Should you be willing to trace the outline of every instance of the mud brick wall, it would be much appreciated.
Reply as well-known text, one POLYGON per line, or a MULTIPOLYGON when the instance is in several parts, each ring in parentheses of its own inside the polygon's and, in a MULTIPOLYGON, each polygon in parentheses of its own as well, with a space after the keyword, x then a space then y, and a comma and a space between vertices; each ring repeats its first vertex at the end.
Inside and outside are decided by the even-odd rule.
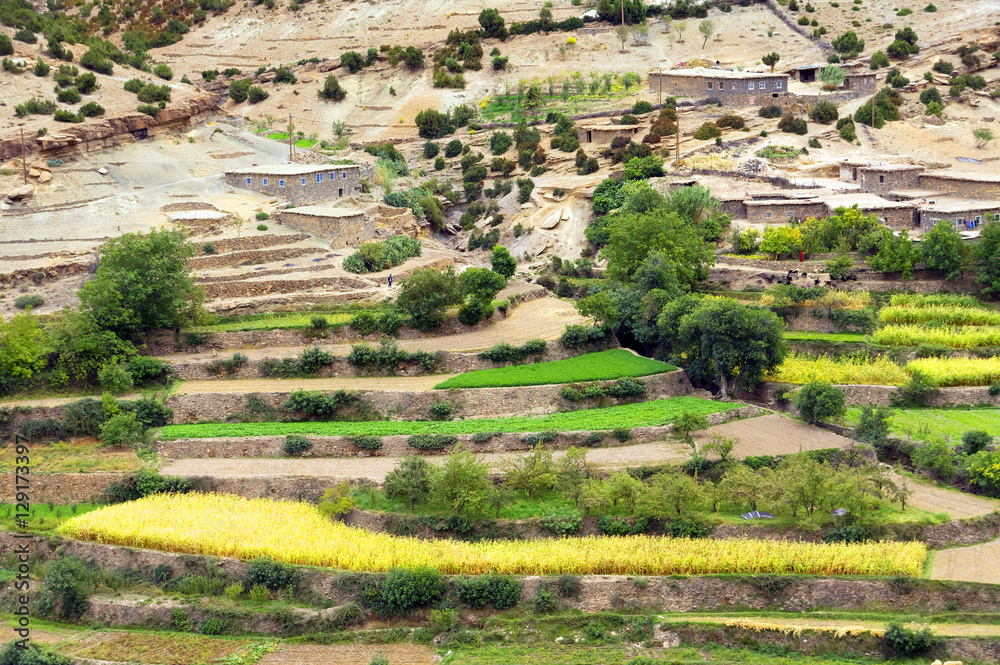
POLYGON ((713 98, 721 100, 724 105, 738 107, 757 106, 780 103, 789 100, 795 100, 795 95, 788 93, 789 75, 776 73, 772 76, 748 76, 744 79, 726 76, 731 72, 720 70, 720 77, 714 77, 708 74, 701 76, 682 76, 669 73, 648 72, 648 85, 651 92, 674 96, 683 96, 713 98), (754 88, 748 89, 752 81, 754 88), (760 89, 761 84, 765 85, 764 90, 760 89), (777 87, 780 81, 781 88, 777 87))
POLYGON ((920 180, 923 167, 915 167, 907 169, 888 169, 877 166, 858 167, 860 187, 862 191, 879 194, 884 194, 894 190, 913 189, 920 187, 920 180))
POLYGON ((784 224, 792 220, 804 220, 810 217, 822 218, 826 216, 827 205, 821 201, 794 203, 783 200, 770 202, 759 202, 755 201, 745 203, 748 222, 757 224, 768 223, 784 224))
POLYGON ((946 174, 924 173, 919 176, 919 188, 927 189, 957 196, 980 200, 1000 200, 1000 179, 994 178, 977 180, 974 174, 961 177, 957 174, 946 174))

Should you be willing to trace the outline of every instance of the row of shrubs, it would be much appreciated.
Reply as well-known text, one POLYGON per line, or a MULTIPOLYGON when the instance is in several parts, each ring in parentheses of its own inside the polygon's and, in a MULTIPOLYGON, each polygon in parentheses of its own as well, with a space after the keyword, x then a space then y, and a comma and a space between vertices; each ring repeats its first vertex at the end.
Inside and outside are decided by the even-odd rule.
POLYGON ((575 384, 562 387, 562 397, 570 401, 578 402, 588 399, 600 399, 606 397, 620 399, 634 397, 644 394, 646 389, 646 382, 640 379, 626 378, 603 385, 598 382, 583 384, 575 384))

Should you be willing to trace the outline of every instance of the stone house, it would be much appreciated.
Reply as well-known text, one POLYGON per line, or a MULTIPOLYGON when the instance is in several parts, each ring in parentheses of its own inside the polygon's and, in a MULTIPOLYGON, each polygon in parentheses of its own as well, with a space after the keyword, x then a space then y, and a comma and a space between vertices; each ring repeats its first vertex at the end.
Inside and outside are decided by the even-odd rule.
POLYGON ((578 139, 580 143, 610 143, 617 137, 621 136, 630 140, 640 131, 640 127, 636 125, 577 125, 578 139))
POLYGON ((1000 200, 1000 174, 951 173, 939 171, 922 173, 919 178, 919 187, 937 191, 948 195, 976 200, 1000 200))
POLYGON ((717 98, 725 105, 735 107, 760 106, 781 103, 789 94, 788 89, 789 77, 788 73, 739 71, 720 69, 695 68, 661 72, 648 72, 649 91, 667 96, 684 96, 696 98, 717 98))
POLYGON ((936 197, 917 204, 920 230, 925 233, 929 231, 936 225, 943 222, 950 223, 959 231, 970 231, 978 229, 984 224, 1000 222, 1000 201, 981 201, 950 197, 936 197))
POLYGON ((297 206, 328 201, 358 193, 360 189, 360 165, 306 165, 284 164, 234 170, 225 173, 226 183, 231 186, 285 199, 297 206))
POLYGON ((857 71, 855 72, 846 72, 843 89, 855 93, 856 96, 861 96, 875 94, 879 88, 874 72, 857 71))
POLYGON ((794 221, 803 221, 810 217, 821 218, 827 216, 827 206, 822 200, 814 199, 803 200, 789 199, 769 199, 765 200, 745 200, 747 221, 754 224, 782 224, 794 221))

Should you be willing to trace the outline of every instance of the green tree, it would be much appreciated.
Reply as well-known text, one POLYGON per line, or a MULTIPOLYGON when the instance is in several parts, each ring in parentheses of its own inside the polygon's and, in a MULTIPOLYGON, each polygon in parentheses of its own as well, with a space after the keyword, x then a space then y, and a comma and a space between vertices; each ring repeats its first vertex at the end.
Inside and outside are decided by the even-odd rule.
POLYGON ((134 446, 143 442, 145 437, 143 425, 137 419, 137 414, 134 410, 124 413, 119 413, 108 418, 101 426, 100 438, 104 444, 111 447, 134 446))
POLYGON ((98 267, 92 279, 84 284, 79 293, 82 309, 90 313, 98 326, 113 332, 122 339, 133 339, 137 334, 165 328, 176 330, 195 321, 201 313, 202 291, 196 284, 186 263, 194 254, 194 247, 186 241, 186 234, 182 229, 174 230, 161 229, 151 231, 148 235, 129 233, 112 240, 101 248, 98 267))
POLYGON ((907 230, 903 230, 898 237, 891 234, 884 235, 878 244, 878 253, 868 259, 869 267, 877 271, 892 273, 900 273, 905 280, 911 278, 914 264, 920 261, 921 255, 921 249, 914 244, 909 238, 907 230))
POLYGON ((773 72, 775 66, 781 59, 780 55, 776 52, 772 52, 767 54, 762 57, 762 63, 765 65, 770 67, 771 72, 773 72))
POLYGON ((716 26, 714 22, 708 19, 704 19, 698 24, 698 29, 703 38, 703 50, 707 44, 707 42, 716 32, 716 26))
POLYGON ((1000 295, 1000 224, 988 224, 983 227, 980 238, 972 247, 971 251, 972 259, 972 268, 976 274, 976 281, 983 286, 982 291, 987 294, 995 296, 1000 295))
POLYGON ((630 514, 634 514, 635 509, 645 490, 644 484, 626 471, 620 470, 614 472, 605 482, 605 496, 614 506, 620 502, 629 508, 630 514))
POLYGON ((443 324, 445 312, 448 307, 460 304, 462 299, 458 278, 450 266, 446 272, 431 268, 416 269, 410 277, 403 281, 400 294, 397 298, 397 306, 409 316, 410 326, 426 332, 443 324))
POLYGON ((515 274, 517 266, 517 262, 506 247, 497 244, 493 249, 491 256, 491 267, 494 272, 508 279, 515 274))
POLYGON ((845 411, 845 397, 843 391, 827 383, 821 382, 811 382, 804 385, 795 396, 795 404, 802 418, 811 424, 819 421, 842 416, 845 411))
POLYGON ((480 457, 458 447, 447 459, 440 470, 434 475, 431 484, 431 493, 435 501, 449 507, 458 516, 478 513, 485 499, 485 494, 490 483, 488 475, 490 465, 480 457))
POLYGON ((418 128, 418 133, 420 137, 428 139, 438 138, 454 132, 454 128, 448 115, 434 109, 425 109, 417 113, 415 119, 415 123, 418 128))
POLYGON ((606 290, 593 295, 580 299, 576 304, 576 308, 581 315, 589 317, 593 319, 596 325, 603 327, 612 327, 618 322, 619 314, 617 306, 606 290))
POLYGON ((763 233, 759 248, 761 252, 773 255, 775 260, 780 256, 798 251, 802 246, 802 233, 800 229, 786 226, 768 226, 763 233))
POLYGON ((643 514, 658 518, 675 518, 682 517, 705 506, 708 499, 707 491, 698 481, 677 469, 657 473, 651 480, 647 487, 643 488, 641 510, 643 514))
MULTIPOLYGON (((781 490, 780 501, 795 515, 800 507, 807 516, 811 516, 816 509, 820 507, 826 498, 834 475, 827 464, 818 462, 805 453, 798 453, 785 458, 779 467, 776 476, 776 484, 781 490)), ((808 521, 808 526, 814 526, 814 522, 808 521)))
POLYGON ((326 77, 323 87, 318 92, 318 97, 333 101, 341 101, 346 98, 347 91, 340 85, 338 79, 331 74, 326 77))
POLYGON ((986 128, 977 128, 972 130, 973 138, 975 139, 977 148, 982 149, 986 147, 989 142, 993 141, 995 137, 990 129, 986 128))
POLYGON ((835 50, 841 55, 843 60, 848 60, 852 59, 861 53, 864 49, 865 44, 864 40, 859 39, 857 35, 852 29, 838 36, 831 43, 835 50))
POLYGON ((45 587, 43 603, 47 602, 50 606, 55 605, 57 610, 56 616, 62 619, 77 620, 89 609, 89 602, 88 598, 90 590, 87 580, 88 574, 84 564, 77 558, 72 556, 55 560, 47 566, 45 577, 45 587))
POLYGON ((425 458, 418 455, 411 455, 400 460, 392 471, 386 476, 385 483, 386 495, 390 498, 400 497, 409 501, 411 511, 415 509, 415 503, 425 501, 429 495, 432 476, 432 468, 425 458))
POLYGON ((485 503, 495 514, 497 520, 500 518, 500 512, 503 508, 516 502, 517 497, 516 492, 505 484, 490 483, 486 490, 485 503))
POLYGON ((615 215, 609 226, 608 242, 601 251, 601 256, 608 260, 607 275, 616 281, 629 282, 650 253, 657 252, 672 262, 676 270, 678 281, 682 288, 687 290, 696 282, 707 277, 709 267, 714 264, 714 254, 710 246, 706 244, 695 228, 676 212, 664 212, 665 200, 661 206, 637 213, 624 209, 615 215))
POLYGON ((783 339, 784 323, 772 312, 762 308, 745 306, 733 300, 702 300, 678 320, 672 321, 671 311, 665 309, 658 322, 663 339, 672 346, 673 357, 684 366, 693 381, 715 381, 720 386, 722 399, 728 399, 729 384, 751 389, 768 373, 776 369, 787 355, 787 347, 783 339))
POLYGON ((558 460, 556 472, 556 489, 568 498, 573 500, 577 508, 584 495, 587 481, 590 476, 590 470, 586 461, 586 450, 582 448, 572 447, 567 450, 566 455, 558 460))
POLYGON ((8 322, 0 318, 0 392, 14 392, 16 384, 20 384, 31 378, 47 365, 47 357, 51 349, 49 340, 38 324, 38 318, 27 312, 15 315, 8 322))
POLYGON ((694 447, 694 441, 691 435, 692 432, 707 429, 710 425, 707 417, 688 412, 684 412, 673 421, 674 433, 686 443, 694 447))
POLYGON ((738 464, 726 472, 719 485, 720 493, 724 500, 734 503, 747 503, 752 511, 758 510, 758 503, 770 499, 778 493, 778 489, 775 484, 774 472, 770 468, 766 467, 755 470, 743 464, 738 464))
POLYGON ((472 300, 481 300, 489 302, 507 285, 503 276, 494 271, 483 268, 469 267, 459 275, 459 282, 463 296, 472 300))
POLYGON ((888 407, 883 406, 875 407, 871 405, 863 405, 858 421, 853 430, 853 437, 858 441, 869 444, 877 448, 885 444, 891 429, 892 410, 888 407))
POLYGON ((832 88, 838 87, 844 83, 845 77, 845 73, 843 69, 836 65, 829 64, 820 68, 818 75, 823 84, 832 88))
POLYGON ((513 489, 524 491, 528 499, 541 492, 550 490, 556 483, 557 477, 551 451, 537 447, 531 454, 511 457, 507 458, 504 465, 506 484, 513 489))
POLYGON ((483 29, 485 37, 490 38, 497 38, 503 41, 508 35, 504 20, 497 9, 493 8, 485 8, 479 14, 478 21, 483 29))
POLYGON ((961 237, 952 224, 946 221, 935 225, 929 233, 925 234, 921 247, 921 252, 926 269, 942 271, 948 281, 962 278, 962 270, 967 252, 966 247, 961 237))

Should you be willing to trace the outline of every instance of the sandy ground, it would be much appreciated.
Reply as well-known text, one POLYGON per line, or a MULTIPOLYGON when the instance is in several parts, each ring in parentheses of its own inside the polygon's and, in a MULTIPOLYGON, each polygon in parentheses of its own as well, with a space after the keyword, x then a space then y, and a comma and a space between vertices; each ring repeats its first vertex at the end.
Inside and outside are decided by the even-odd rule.
POLYGON ((930 576, 935 579, 942 579, 996 584, 1000 584, 1000 541, 996 540, 990 542, 966 547, 938 551, 934 552, 930 576))
POLYGON ((203 380, 182 382, 174 392, 181 395, 229 393, 238 394, 285 392, 296 390, 354 390, 417 391, 432 390, 435 385, 457 375, 453 374, 434 374, 430 375, 379 377, 344 377, 313 379, 253 379, 226 381, 203 380))
POLYGON ((427 646, 412 644, 385 644, 377 645, 355 644, 317 645, 297 644, 293 645, 283 645, 257 662, 261 665, 368 665, 376 654, 383 653, 390 663, 402 665, 428 665, 435 662, 435 651, 427 646))
POLYGON ((700 447, 716 435, 739 440, 733 451, 734 457, 741 459, 747 456, 776 455, 790 454, 802 451, 830 448, 841 448, 849 444, 850 440, 837 434, 796 421, 781 415, 773 414, 750 419, 732 421, 692 434, 700 447))
MULTIPOLYGON (((178 459, 170 462, 160 469, 164 475, 189 476, 208 476, 220 478, 273 477, 277 476, 326 477, 332 482, 362 478, 380 482, 394 469, 400 458, 390 457, 370 457, 366 458, 276 459, 178 459)), ((658 464, 670 461, 687 459, 687 446, 669 441, 588 450, 587 461, 603 468, 617 468, 647 464, 658 464)), ((500 467, 505 459, 517 454, 490 453, 482 455, 483 460, 496 467, 500 467)), ((430 462, 441 465, 448 456, 438 455, 425 458, 430 462)), ((554 458, 558 459, 565 455, 565 451, 555 451, 554 458)))

